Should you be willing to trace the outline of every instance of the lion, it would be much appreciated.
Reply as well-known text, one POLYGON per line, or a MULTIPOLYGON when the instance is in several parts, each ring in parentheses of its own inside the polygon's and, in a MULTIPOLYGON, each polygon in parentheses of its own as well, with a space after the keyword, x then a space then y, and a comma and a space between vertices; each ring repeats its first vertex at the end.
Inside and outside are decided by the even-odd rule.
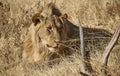
POLYGON ((24 42, 24 48, 22 56, 23 56, 23 60, 25 60, 25 62, 30 63, 36 62, 40 61, 38 62, 43 62, 50 59, 52 55, 54 57, 55 54, 61 52, 67 48, 63 45, 61 45, 65 43, 63 42, 66 41, 69 37, 72 34, 69 34, 70 31, 69 26, 66 25, 67 18, 67 14, 64 14, 62 15, 59 10, 55 8, 55 6, 51 3, 47 5, 44 10, 39 13, 34 14, 32 17, 32 23, 29 28, 29 30, 24 42))
MULTIPOLYGON (((79 27, 71 23, 68 18, 67 14, 63 14, 57 9, 53 3, 49 3, 41 12, 37 13, 35 13, 32 17, 32 23, 29 28, 28 34, 27 34, 25 39, 24 42, 24 48, 22 56, 24 61, 28 63, 32 63, 40 61, 39 62, 41 63, 45 61, 51 60, 56 58, 65 57, 76 52, 80 54, 80 40, 79 31, 79 27)), ((102 39, 100 38, 104 36, 109 38, 113 35, 112 34, 104 30, 98 29, 92 29, 83 27, 84 36, 85 40, 84 39, 85 46, 93 46, 98 47, 99 45, 99 41, 103 41, 104 42, 109 41, 109 39, 102 39), (92 43, 93 45, 89 44, 92 43), (95 45, 93 43, 94 41, 95 45)), ((101 47, 100 47, 96 49, 98 50, 99 48, 101 51, 101 47)), ((86 47, 85 49, 87 49, 86 47)))

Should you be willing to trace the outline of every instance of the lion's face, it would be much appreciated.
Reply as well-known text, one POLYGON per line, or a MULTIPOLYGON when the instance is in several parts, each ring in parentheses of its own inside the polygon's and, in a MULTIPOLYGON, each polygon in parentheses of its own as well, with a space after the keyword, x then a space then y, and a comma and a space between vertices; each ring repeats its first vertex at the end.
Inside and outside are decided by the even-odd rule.
POLYGON ((42 44, 44 47, 49 48, 47 49, 51 52, 56 52, 63 49, 64 47, 60 44, 64 43, 62 42, 67 39, 67 34, 65 34, 66 28, 64 25, 64 24, 61 19, 60 17, 53 15, 52 15, 48 17, 44 17, 40 15, 42 14, 36 14, 33 18, 34 26, 37 30, 36 29, 36 33, 39 39, 41 45, 42 44))

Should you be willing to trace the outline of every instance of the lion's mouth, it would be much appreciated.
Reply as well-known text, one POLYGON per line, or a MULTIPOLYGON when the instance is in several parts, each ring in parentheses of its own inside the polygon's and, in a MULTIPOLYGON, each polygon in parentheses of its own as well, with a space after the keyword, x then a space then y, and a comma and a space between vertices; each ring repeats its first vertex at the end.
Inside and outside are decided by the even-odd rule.
POLYGON ((53 44, 55 45, 46 45, 51 52, 57 52, 59 47, 59 45, 57 44, 53 44))

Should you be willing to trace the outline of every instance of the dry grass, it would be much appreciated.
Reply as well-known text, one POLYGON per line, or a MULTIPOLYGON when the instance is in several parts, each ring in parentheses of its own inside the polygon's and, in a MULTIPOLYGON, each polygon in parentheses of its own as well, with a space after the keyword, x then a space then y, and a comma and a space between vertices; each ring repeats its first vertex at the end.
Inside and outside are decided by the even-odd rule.
MULTIPOLYGON (((80 55, 76 53, 68 57, 61 60, 59 64, 57 64, 51 65, 46 62, 42 64, 36 63, 32 65, 28 65, 24 66, 21 64, 16 63, 22 59, 21 55, 23 48, 22 43, 23 45, 24 36, 26 35, 27 31, 28 28, 31 23, 31 17, 35 12, 39 12, 43 6, 44 6, 50 2, 52 1, 50 0, 4 0, 0 0, 0 76, 79 76, 82 69, 81 62, 82 60, 80 55), (6 66, 11 68, 5 68, 6 66), (14 63, 14 66, 10 66, 13 65, 14 63)), ((100 73, 100 60, 103 52, 110 39, 111 35, 108 32, 112 33, 115 31, 117 25, 119 24, 120 20, 120 8, 119 10, 120 5, 120 1, 118 0, 67 0, 56 0, 55 4, 62 13, 67 13, 70 21, 75 24, 79 24, 77 19, 79 15, 81 22, 82 26, 89 28, 99 29, 100 30, 95 32, 91 31, 85 30, 84 35, 85 33, 85 40, 87 44, 86 46, 86 50, 90 51, 91 55, 91 62, 94 72, 95 70, 94 75, 98 76, 100 73), (101 29, 103 29, 109 31, 104 33, 101 29), (105 34, 107 35, 102 35, 105 34)), ((120 76, 120 50, 120 46, 118 43, 110 55, 108 66, 109 64, 109 68, 108 70, 112 76, 120 76)), ((79 51, 78 49, 76 52, 79 51)))

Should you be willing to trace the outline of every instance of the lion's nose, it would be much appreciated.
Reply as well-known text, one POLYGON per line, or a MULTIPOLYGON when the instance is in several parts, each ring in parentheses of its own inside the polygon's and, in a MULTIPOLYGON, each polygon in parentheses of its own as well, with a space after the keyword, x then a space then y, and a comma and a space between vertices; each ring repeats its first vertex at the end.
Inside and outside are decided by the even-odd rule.
POLYGON ((45 45, 48 47, 53 47, 47 44, 45 45))

